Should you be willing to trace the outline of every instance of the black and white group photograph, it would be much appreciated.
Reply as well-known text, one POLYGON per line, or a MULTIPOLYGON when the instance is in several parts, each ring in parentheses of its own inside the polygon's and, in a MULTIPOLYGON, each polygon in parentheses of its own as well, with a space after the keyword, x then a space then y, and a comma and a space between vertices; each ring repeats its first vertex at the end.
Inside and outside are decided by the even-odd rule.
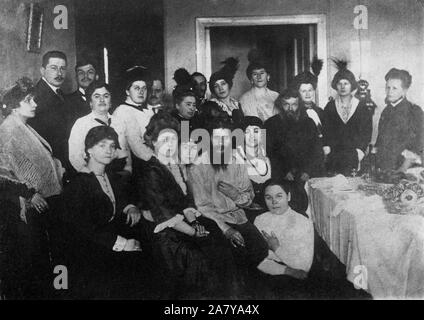
POLYGON ((261 301, 302 300, 424 300, 424 0, 0 0, 0 300, 125 300, 170 302, 158 312, 164 316, 235 315, 264 315, 261 301), (210 308, 194 307, 199 301, 210 308))

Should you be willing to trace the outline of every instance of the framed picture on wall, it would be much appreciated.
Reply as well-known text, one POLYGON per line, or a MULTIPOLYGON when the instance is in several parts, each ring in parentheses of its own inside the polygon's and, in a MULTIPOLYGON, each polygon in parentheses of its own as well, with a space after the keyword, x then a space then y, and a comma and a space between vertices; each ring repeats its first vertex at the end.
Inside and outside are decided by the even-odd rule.
POLYGON ((40 53, 41 49, 42 36, 44 17, 43 8, 39 4, 33 3, 29 3, 27 9, 27 22, 26 47, 27 52, 40 53))

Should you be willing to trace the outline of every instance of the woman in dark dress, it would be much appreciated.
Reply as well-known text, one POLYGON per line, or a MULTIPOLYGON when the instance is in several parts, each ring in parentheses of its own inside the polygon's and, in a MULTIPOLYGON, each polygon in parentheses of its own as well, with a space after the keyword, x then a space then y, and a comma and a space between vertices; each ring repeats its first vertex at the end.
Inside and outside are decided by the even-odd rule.
POLYGON ((379 120, 378 133, 376 144, 377 153, 376 154, 377 167, 382 170, 395 170, 404 172, 416 163, 423 165, 424 155, 424 114, 422 109, 409 101, 406 96, 409 88, 412 82, 412 77, 408 71, 393 68, 385 75, 386 85, 386 99, 387 105, 383 111, 379 120))
POLYGON ((70 267, 70 288, 75 298, 105 299, 112 298, 145 298, 148 291, 146 279, 150 279, 153 273, 147 270, 149 266, 153 266, 149 258, 145 256, 147 250, 144 245, 143 227, 140 223, 141 214, 138 208, 132 204, 127 197, 126 187, 120 183, 121 179, 111 174, 105 172, 105 167, 114 159, 116 149, 120 148, 117 134, 112 127, 105 126, 100 126, 90 129, 85 139, 85 149, 87 157, 87 167, 86 172, 79 172, 65 189, 64 196, 64 201, 66 208, 65 218, 67 231, 65 235, 67 244, 67 250, 70 267))
POLYGON ((346 68, 346 62, 338 61, 337 63, 339 70, 334 77, 331 84, 333 89, 337 91, 336 97, 327 104, 324 110, 324 123, 325 121, 324 134, 325 140, 324 153, 327 154, 327 170, 330 174, 339 173, 346 175, 351 175, 353 171, 360 170, 360 164, 367 150, 371 140, 372 128, 372 114, 368 109, 365 102, 361 102, 353 96, 353 92, 357 89, 357 83, 354 74, 346 68))
POLYGON ((318 135, 323 146, 325 141, 323 135, 325 123, 324 120, 324 110, 316 105, 315 101, 316 97, 316 92, 318 81, 318 77, 320 73, 322 68, 323 62, 315 57, 311 64, 312 72, 308 71, 305 71, 297 75, 293 80, 292 86, 294 90, 299 93, 299 107, 304 108, 309 118, 313 120, 316 126, 318 135))
POLYGON ((225 239, 217 226, 200 217, 200 213, 195 208, 193 199, 186 183, 186 170, 178 161, 178 139, 179 123, 171 116, 163 111, 153 116, 146 129, 145 138, 146 143, 154 149, 154 157, 148 161, 143 171, 144 175, 140 183, 140 192, 147 200, 154 226, 153 245, 155 254, 159 257, 165 274, 169 284, 167 298, 201 298, 214 296, 224 297, 229 294, 228 290, 231 288, 232 256, 225 239))

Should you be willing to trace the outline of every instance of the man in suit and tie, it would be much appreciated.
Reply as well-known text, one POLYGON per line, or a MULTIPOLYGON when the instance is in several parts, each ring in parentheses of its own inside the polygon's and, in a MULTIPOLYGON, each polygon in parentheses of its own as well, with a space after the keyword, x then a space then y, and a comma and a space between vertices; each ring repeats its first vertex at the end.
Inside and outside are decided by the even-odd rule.
POLYGON ((52 147, 53 156, 60 160, 66 171, 64 181, 73 170, 68 159, 68 141, 70 129, 70 123, 72 115, 65 101, 63 93, 60 88, 65 79, 67 68, 67 59, 65 53, 58 51, 49 51, 42 57, 42 66, 40 70, 42 77, 35 86, 35 97, 34 99, 38 106, 35 117, 29 120, 28 124, 34 128, 52 147))
POLYGON ((71 121, 71 126, 78 119, 90 113, 91 109, 88 102, 86 98, 86 90, 91 83, 99 78, 97 73, 96 64, 89 59, 84 58, 77 61, 75 69, 77 83, 78 87, 77 90, 67 95, 66 98, 67 103, 71 109, 73 118, 71 121))
MULTIPOLYGON (((60 88, 65 80, 67 69, 67 59, 65 53, 58 51, 49 51, 43 55, 40 71, 42 76, 35 87, 35 94, 34 101, 38 104, 35 117, 28 122, 50 145, 52 149, 52 154, 55 158, 59 159, 65 169, 63 177, 63 184, 69 183, 71 177, 75 172, 70 163, 68 157, 68 141, 70 130, 70 121, 72 114, 68 106, 65 101, 64 94, 60 88)), ((60 217, 62 209, 62 200, 60 196, 50 198, 49 209, 43 223, 49 235, 49 241, 50 255, 52 259, 52 265, 67 264, 63 255, 62 224, 60 217)))

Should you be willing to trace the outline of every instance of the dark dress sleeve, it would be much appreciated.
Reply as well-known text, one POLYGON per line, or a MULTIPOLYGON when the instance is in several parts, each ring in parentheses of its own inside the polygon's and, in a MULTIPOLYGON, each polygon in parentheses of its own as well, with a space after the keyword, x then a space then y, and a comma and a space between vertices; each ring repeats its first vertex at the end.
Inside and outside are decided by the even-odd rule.
POLYGON ((315 124, 310 118, 307 122, 307 129, 309 138, 310 136, 309 143, 309 148, 308 146, 309 153, 308 151, 304 160, 303 159, 304 167, 304 171, 311 177, 318 177, 323 176, 325 170, 324 168, 323 155, 322 144, 322 140, 319 138, 317 129, 315 124))
POLYGON ((424 113, 420 106, 412 105, 411 113, 411 125, 410 127, 412 131, 412 137, 411 142, 408 146, 408 149, 414 152, 420 156, 422 156, 424 148, 424 113))
POLYGON ((24 183, 14 182, 10 180, 0 177, 0 200, 4 201, 8 201, 13 203, 19 206, 19 197, 22 197, 26 199, 30 199, 34 194, 35 190, 27 187, 24 183))
POLYGON ((328 102, 324 109, 322 114, 323 126, 323 146, 330 146, 330 147, 334 145, 333 136, 333 134, 335 130, 333 127, 334 122, 332 118, 333 114, 332 113, 334 102, 330 101, 332 102, 328 102))
POLYGON ((156 224, 159 224, 171 219, 178 214, 182 214, 182 211, 185 207, 186 199, 178 195, 179 187, 174 185, 168 178, 169 177, 161 166, 151 165, 144 171, 144 178, 146 186, 145 191, 145 197, 147 200, 153 218, 156 224))
POLYGON ((361 103, 358 107, 359 108, 361 113, 360 120, 359 128, 360 128, 358 133, 355 145, 356 148, 361 150, 365 153, 366 150, 371 140, 372 132, 372 114, 368 109, 365 104, 361 103))
POLYGON ((290 170, 290 158, 288 152, 288 147, 284 144, 285 134, 285 127, 283 123, 280 119, 280 115, 278 115, 271 118, 266 121, 264 126, 266 130, 266 138, 267 154, 269 157, 271 165, 271 172, 272 178, 283 179, 287 174, 290 170))
POLYGON ((113 229, 107 226, 108 219, 99 219, 105 213, 101 211, 106 207, 104 203, 98 203, 98 200, 93 197, 93 191, 88 186, 90 185, 86 179, 78 179, 81 177, 77 177, 65 188, 64 195, 64 199, 66 206, 66 219, 69 224, 72 225, 73 229, 86 240, 111 250, 116 242, 118 236, 113 229))

